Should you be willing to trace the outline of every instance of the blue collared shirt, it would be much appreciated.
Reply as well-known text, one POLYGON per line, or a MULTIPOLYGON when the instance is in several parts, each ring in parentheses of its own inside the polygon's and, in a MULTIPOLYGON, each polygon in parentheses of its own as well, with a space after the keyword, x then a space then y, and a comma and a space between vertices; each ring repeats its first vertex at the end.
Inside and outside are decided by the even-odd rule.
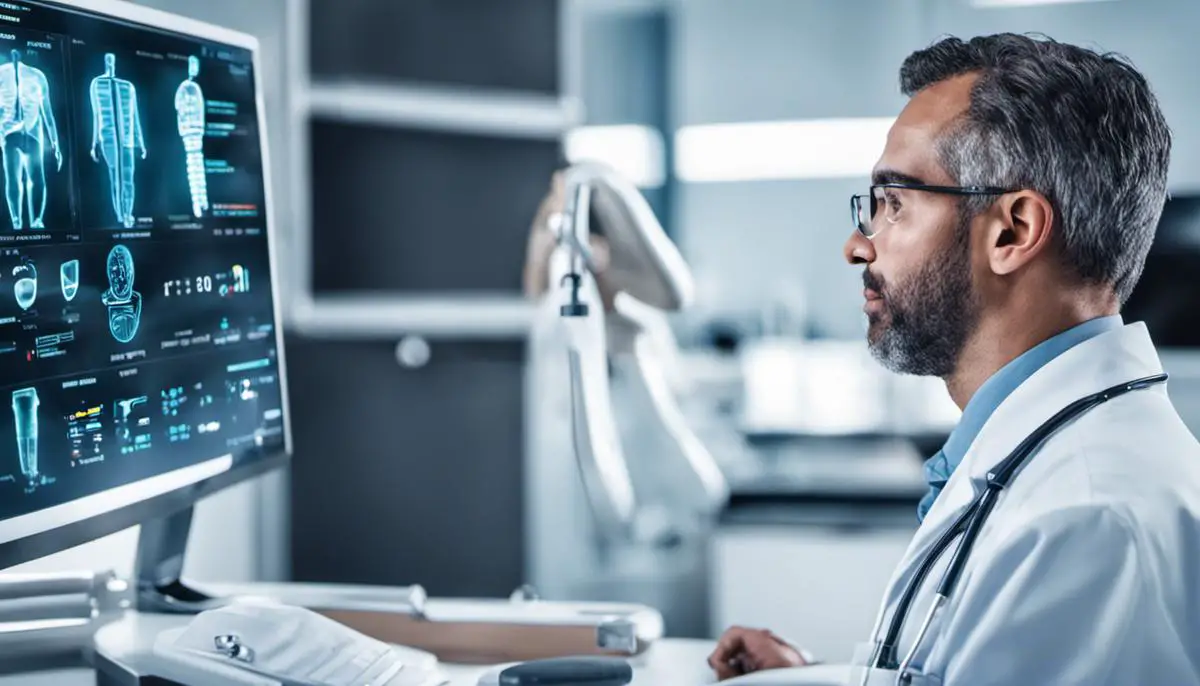
POLYGON ((918 508, 918 519, 923 519, 991 415, 1012 392, 1044 365, 1073 347, 1099 334, 1122 327, 1124 323, 1119 314, 1092 319, 1056 335, 1032 348, 1007 364, 990 377, 974 394, 964 409, 959 422, 940 451, 924 463, 924 472, 931 489, 922 499, 918 508))

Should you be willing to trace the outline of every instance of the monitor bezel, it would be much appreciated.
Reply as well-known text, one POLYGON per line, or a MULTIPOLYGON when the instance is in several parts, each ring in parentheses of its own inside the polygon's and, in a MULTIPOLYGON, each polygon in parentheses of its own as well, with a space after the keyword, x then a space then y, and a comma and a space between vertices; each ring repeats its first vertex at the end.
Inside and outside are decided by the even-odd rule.
MULTIPOLYGON (((272 176, 263 92, 260 45, 256 37, 239 31, 121 0, 31 0, 29 4, 61 8, 65 11, 81 11, 155 30, 159 30, 245 49, 251 52, 255 81, 255 102, 263 170, 266 230, 272 292, 284 441, 282 450, 263 455, 251 462, 236 464, 216 475, 199 478, 167 492, 129 502, 102 513, 88 516, 8 541, 0 542, 0 570, 60 552, 121 531, 151 520, 166 517, 189 508, 202 498, 287 465, 293 453, 285 358, 277 239, 274 212, 272 176)), ((151 479, 144 479, 129 485, 144 483, 151 479)), ((69 507, 74 501, 55 507, 69 507)), ((186 469, 166 473, 176 475, 186 469)))

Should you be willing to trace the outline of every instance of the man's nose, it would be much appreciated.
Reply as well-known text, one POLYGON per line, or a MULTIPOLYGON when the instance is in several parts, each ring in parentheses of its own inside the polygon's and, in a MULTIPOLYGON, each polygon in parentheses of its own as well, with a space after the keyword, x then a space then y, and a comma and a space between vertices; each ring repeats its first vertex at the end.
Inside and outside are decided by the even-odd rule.
POLYGON ((874 262, 876 258, 875 248, 874 243, 855 230, 844 245, 844 256, 847 262, 852 265, 863 264, 868 264, 874 262))

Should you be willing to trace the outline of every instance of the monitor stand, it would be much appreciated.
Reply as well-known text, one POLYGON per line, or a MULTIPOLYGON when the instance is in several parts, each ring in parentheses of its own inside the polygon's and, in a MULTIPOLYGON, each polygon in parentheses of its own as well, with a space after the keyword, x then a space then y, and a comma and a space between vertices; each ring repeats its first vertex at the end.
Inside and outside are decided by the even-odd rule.
POLYGON ((155 638, 163 631, 186 623, 191 615, 226 604, 230 599, 212 596, 192 588, 185 583, 182 576, 193 516, 193 508, 189 507, 162 518, 144 522, 140 528, 133 574, 131 609, 135 610, 117 621, 102 627, 95 634, 91 662, 96 671, 96 686, 135 686, 170 683, 147 676, 145 660, 152 651, 155 638))
POLYGON ((185 556, 193 515, 193 508, 189 507, 170 515, 144 523, 140 530, 134 569, 134 606, 139 612, 154 613, 175 613, 194 614, 223 605, 227 600, 210 596, 186 585, 182 578, 185 556))

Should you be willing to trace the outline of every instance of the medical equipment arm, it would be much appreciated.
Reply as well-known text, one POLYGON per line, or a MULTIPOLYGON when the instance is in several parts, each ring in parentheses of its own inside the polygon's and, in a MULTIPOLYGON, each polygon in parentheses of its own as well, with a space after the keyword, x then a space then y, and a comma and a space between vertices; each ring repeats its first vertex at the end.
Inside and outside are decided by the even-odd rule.
POLYGON ((629 535, 634 525, 636 506, 633 486, 621 447, 609 392, 603 308, 600 304, 598 289, 588 265, 587 241, 591 186, 577 181, 567 184, 567 204, 555 227, 559 246, 550 258, 550 282, 559 289, 561 323, 567 333, 567 361, 569 366, 572 444, 597 527, 604 535, 623 538, 629 535))
POLYGON ((571 386, 574 448, 589 499, 601 530, 620 537, 635 536, 639 509, 613 411, 609 388, 609 356, 622 360, 635 389, 645 398, 654 418, 688 465, 688 510, 704 515, 714 513, 726 500, 729 489, 715 461, 686 424, 674 401, 651 342, 656 315, 684 308, 693 298, 694 286, 686 264, 636 187, 606 166, 580 163, 565 170, 565 209, 552 223, 559 245, 550 260, 550 285, 558 289, 561 323, 567 333, 571 386), (599 297, 588 247, 592 231, 602 234, 610 247, 605 273, 606 282, 616 293, 614 312, 606 313, 599 297))

